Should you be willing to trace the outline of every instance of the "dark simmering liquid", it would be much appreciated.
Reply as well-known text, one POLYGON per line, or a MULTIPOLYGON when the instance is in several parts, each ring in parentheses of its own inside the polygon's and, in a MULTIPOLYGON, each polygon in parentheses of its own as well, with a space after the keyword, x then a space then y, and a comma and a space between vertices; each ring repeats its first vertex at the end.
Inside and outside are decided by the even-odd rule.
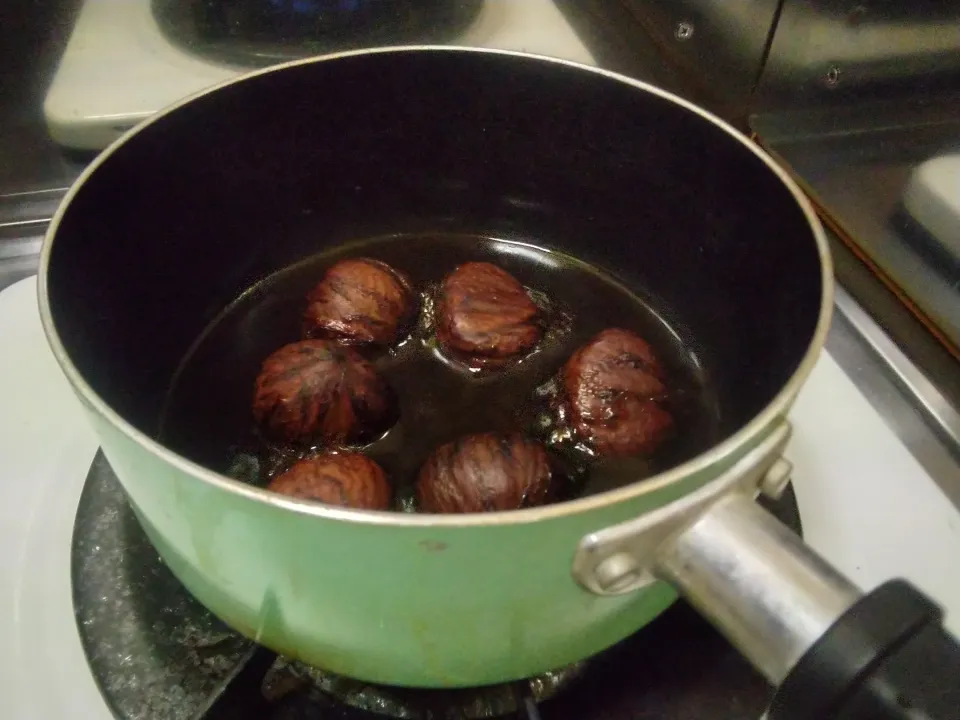
POLYGON ((379 353, 373 361, 397 393, 401 420, 381 438, 359 449, 381 463, 397 493, 398 507, 410 509, 409 500, 419 467, 433 449, 462 435, 480 432, 518 430, 545 441, 566 481, 560 484, 559 497, 565 499, 635 482, 697 455, 716 443, 721 419, 706 371, 679 330, 670 327, 648 299, 625 287, 609 275, 572 257, 525 244, 482 237, 441 235, 382 237, 336 247, 269 276, 238 298, 213 321, 182 362, 168 393, 160 438, 170 448, 207 467, 262 486, 304 453, 266 442, 257 433, 251 411, 254 383, 263 360, 282 345, 299 340, 306 295, 331 265, 347 257, 377 258, 408 274, 423 299, 417 328, 397 348, 379 353), (634 331, 654 347, 667 371, 677 435, 651 457, 598 461, 573 438, 556 413, 556 375, 570 355, 596 333, 612 326, 634 331), (548 329, 536 351, 506 369, 476 373, 441 356, 433 340, 431 292, 447 273, 466 261, 490 261, 514 275, 546 311, 548 329))

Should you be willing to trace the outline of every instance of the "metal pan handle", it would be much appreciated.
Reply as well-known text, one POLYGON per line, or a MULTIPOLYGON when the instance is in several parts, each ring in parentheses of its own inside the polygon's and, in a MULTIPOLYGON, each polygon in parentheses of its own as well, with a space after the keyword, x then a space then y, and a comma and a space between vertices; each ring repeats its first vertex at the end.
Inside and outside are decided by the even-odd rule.
POLYGON ((592 593, 608 595, 630 592, 658 579, 669 582, 726 636, 779 691, 768 713, 769 720, 791 720, 795 718, 960 718, 960 646, 940 628, 941 609, 904 581, 893 581, 865 596, 788 528, 754 502, 759 491, 775 496, 786 485, 790 469, 779 457, 790 433, 785 421, 719 479, 669 507, 584 537, 574 559, 574 576, 592 593))
POLYGON ((779 684, 802 656, 861 595, 857 589, 804 544, 799 537, 743 493, 735 492, 719 500, 688 527, 665 543, 657 553, 654 574, 677 588, 698 611, 711 621, 772 684, 779 684))

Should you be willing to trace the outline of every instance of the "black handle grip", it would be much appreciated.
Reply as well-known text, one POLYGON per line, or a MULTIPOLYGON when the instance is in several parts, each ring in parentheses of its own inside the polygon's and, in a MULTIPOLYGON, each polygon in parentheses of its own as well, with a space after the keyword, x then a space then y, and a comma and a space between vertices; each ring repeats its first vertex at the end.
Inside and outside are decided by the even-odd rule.
POLYGON ((941 609, 904 580, 887 582, 859 600, 804 654, 781 685, 767 714, 769 720, 811 720, 815 718, 846 720, 960 720, 960 644, 941 628, 941 609))

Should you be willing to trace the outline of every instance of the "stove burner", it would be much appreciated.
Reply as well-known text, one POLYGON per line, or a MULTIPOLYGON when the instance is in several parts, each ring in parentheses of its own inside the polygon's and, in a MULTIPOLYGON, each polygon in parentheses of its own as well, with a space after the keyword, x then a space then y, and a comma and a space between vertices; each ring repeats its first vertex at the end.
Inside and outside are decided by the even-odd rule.
POLYGON ((455 40, 473 23, 482 7, 483 0, 151 0, 154 18, 168 40, 187 51, 221 62, 257 66, 349 49, 382 45, 445 43, 455 40))
MULTIPOLYGON (((607 720, 690 717, 735 720, 760 717, 772 693, 766 684, 720 636, 682 602, 632 637, 587 662, 516 684, 457 690, 419 690, 376 686, 331 674, 282 658, 234 633, 195 601, 166 568, 144 535, 117 480, 103 456, 98 454, 91 468, 78 508, 73 537, 72 574, 75 608, 81 640, 93 674, 111 710, 119 720, 330 720, 381 720, 385 717, 455 720, 518 714, 529 719, 603 718, 607 720)), ((794 528, 800 525, 791 491, 773 509, 794 528)))
POLYGON ((581 665, 510 685, 443 691, 431 691, 377 686, 333 675, 280 658, 264 648, 256 648, 242 667, 216 697, 211 705, 195 716, 204 720, 234 720, 238 718, 267 718, 271 719, 329 717, 326 713, 336 711, 338 717, 360 718, 463 719, 497 718, 512 714, 531 720, 540 720, 538 705, 580 675, 581 665))
POLYGON ((498 717, 523 711, 523 700, 528 699, 535 704, 547 700, 582 676, 586 663, 580 663, 514 684, 452 690, 427 691, 404 688, 378 686, 331 674, 305 665, 280 658, 268 671, 262 685, 263 695, 272 700, 280 700, 300 689, 305 689, 314 700, 320 700, 318 694, 334 699, 346 705, 369 712, 397 718, 462 718, 469 720, 498 717))

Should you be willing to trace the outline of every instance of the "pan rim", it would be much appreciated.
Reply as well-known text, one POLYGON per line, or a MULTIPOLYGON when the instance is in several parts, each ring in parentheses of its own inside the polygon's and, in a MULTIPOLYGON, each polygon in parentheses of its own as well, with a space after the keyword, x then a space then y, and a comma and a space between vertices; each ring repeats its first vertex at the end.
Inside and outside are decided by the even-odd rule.
POLYGON ((812 203, 782 167, 730 124, 693 103, 648 83, 608 70, 560 58, 519 51, 451 45, 403 45, 351 50, 287 62, 246 73, 200 90, 163 109, 118 138, 88 165, 69 189, 46 230, 41 252, 37 287, 41 324, 56 360, 82 403, 141 448, 179 471, 203 483, 245 499, 295 513, 329 520, 394 527, 438 528, 522 525, 579 515, 630 501, 677 483, 726 460, 763 435, 776 420, 784 416, 815 365, 826 340, 832 314, 834 289, 833 263, 826 236, 812 203), (807 349, 790 378, 760 412, 729 437, 691 459, 654 476, 598 494, 545 506, 507 511, 446 515, 348 509, 286 497, 232 478, 198 464, 170 450, 123 418, 88 384, 74 364, 60 338, 53 319, 48 289, 49 264, 59 225, 82 186, 111 155, 150 126, 197 99, 246 80, 300 66, 365 55, 424 52, 458 54, 471 53, 512 57, 564 66, 632 86, 686 109, 716 126, 763 162, 790 192, 806 219, 816 245, 821 268, 821 299, 817 323, 807 349))

